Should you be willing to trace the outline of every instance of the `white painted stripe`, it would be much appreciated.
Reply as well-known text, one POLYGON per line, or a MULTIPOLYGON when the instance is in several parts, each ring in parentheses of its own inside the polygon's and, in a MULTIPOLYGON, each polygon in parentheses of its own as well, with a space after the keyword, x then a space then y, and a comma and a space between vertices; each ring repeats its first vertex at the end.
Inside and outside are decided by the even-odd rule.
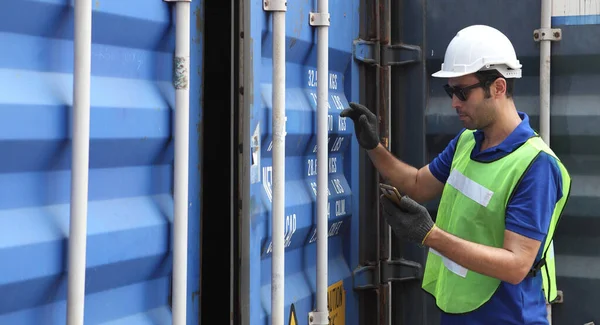
POLYGON ((430 252, 436 255, 441 257, 444 265, 447 269, 461 277, 465 278, 468 271, 469 270, 465 268, 451 260, 447 258, 433 248, 429 248, 430 252))
POLYGON ((481 185, 467 177, 456 169, 453 169, 451 172, 447 182, 456 189, 463 194, 479 204, 485 207, 488 205, 494 193, 490 190, 481 185))
POLYGON ((600 15, 600 0, 553 0, 552 3, 552 16, 579 16, 600 15))

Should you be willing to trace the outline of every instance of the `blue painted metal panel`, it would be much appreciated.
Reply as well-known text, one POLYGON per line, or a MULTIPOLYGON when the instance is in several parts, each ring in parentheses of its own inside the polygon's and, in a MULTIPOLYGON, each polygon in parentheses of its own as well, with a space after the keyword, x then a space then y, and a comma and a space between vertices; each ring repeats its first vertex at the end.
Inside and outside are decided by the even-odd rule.
MULTIPOLYGON (((172 120, 174 92, 171 82, 174 41, 174 16, 169 5, 163 1, 95 1, 93 10, 89 195, 85 324, 140 324, 170 323, 171 239, 173 173, 172 120)), ((0 13, 0 41, 3 45, 0 58, 0 149, 4 157, 0 162, 0 301, 0 324, 66 324, 67 252, 69 217, 71 150, 70 144, 73 58, 73 1, 59 0, 4 1, 0 13)), ((199 221, 193 215, 199 215, 198 135, 195 131, 200 117, 200 78, 194 72, 191 77, 190 106, 190 176, 189 273, 188 323, 197 323, 198 307, 191 298, 199 289, 199 255, 199 221)), ((192 42, 191 71, 201 64, 201 33, 193 28, 192 37, 199 42, 192 42)), ((201 2, 197 0, 191 3, 198 13, 201 2)), ((192 12, 192 23, 197 19, 192 12)))
MULTIPOLYGON (((316 30, 309 25, 309 12, 316 10, 316 3, 305 1, 288 1, 286 18, 286 108, 285 227, 286 234, 285 267, 285 306, 287 314, 293 302, 300 323, 306 323, 309 311, 315 309, 316 277, 316 158, 316 84, 322 80, 316 80, 316 30)), ((329 2, 331 18, 329 53, 329 79, 322 82, 329 82, 329 161, 325 162, 329 171, 329 286, 343 279, 346 293, 346 324, 356 324, 357 318, 356 298, 352 290, 351 270, 357 265, 358 244, 357 225, 358 162, 356 141, 353 137, 353 127, 349 119, 340 118, 339 113, 347 106, 350 99, 358 97, 358 75, 356 65, 352 58, 352 41, 358 36, 358 0, 334 0, 329 2)), ((262 8, 262 2, 250 2, 250 36, 252 40, 252 83, 251 122, 248 137, 256 136, 261 140, 252 144, 255 155, 250 171, 250 218, 249 317, 252 324, 270 324, 271 304, 271 233, 272 217, 271 210, 272 150, 271 146, 272 124, 272 16, 262 8)))
POLYGON ((560 16, 552 17, 552 25, 556 26, 559 25, 583 25, 596 24, 600 24, 600 15, 576 15, 572 16, 560 16))

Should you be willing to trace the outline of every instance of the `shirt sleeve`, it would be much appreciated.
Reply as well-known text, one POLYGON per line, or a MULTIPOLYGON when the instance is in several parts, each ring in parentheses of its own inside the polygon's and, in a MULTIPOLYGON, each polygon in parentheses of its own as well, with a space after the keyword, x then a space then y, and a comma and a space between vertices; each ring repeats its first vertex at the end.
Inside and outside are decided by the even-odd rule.
POLYGON ((541 152, 525 173, 521 181, 516 188, 513 197, 509 202, 506 211, 506 229, 519 234, 536 240, 543 241, 548 231, 554 208, 556 203, 562 196, 562 179, 560 170, 554 157, 551 156, 544 152, 541 152))
POLYGON ((463 133, 464 129, 452 139, 443 151, 439 154, 431 161, 429 165, 429 169, 433 176, 441 182, 445 184, 450 174, 450 170, 457 143, 460 136, 463 133))

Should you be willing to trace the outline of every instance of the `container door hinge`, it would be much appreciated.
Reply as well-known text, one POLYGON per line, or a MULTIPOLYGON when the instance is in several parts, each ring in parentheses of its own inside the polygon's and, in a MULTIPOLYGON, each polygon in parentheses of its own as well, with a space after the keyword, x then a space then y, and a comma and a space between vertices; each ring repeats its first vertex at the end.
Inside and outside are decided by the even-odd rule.
POLYGON ((420 263, 403 259, 397 259, 399 260, 382 261, 378 264, 360 266, 353 271, 353 288, 356 290, 376 289, 382 284, 390 282, 401 282, 422 279, 422 267, 420 263))
POLYGON ((393 66, 403 65, 420 62, 421 60, 421 48, 415 45, 403 44, 382 45, 378 42, 374 41, 368 41, 359 39, 353 42, 353 54, 355 59, 370 65, 393 66))

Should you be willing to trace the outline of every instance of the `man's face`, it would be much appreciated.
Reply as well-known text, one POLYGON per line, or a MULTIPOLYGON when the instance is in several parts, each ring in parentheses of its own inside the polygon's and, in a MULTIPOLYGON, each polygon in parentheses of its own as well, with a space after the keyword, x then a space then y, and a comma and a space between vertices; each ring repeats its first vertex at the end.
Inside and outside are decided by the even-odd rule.
MULTIPOLYGON (((482 129, 488 126, 494 121, 496 113, 496 105, 493 98, 486 98, 484 90, 480 85, 461 92, 465 95, 466 100, 461 100, 457 94, 452 96, 452 106, 456 111, 464 127, 471 130, 482 129)), ((479 80, 472 74, 456 78, 450 78, 448 82, 449 87, 462 88, 478 84, 479 80)))

